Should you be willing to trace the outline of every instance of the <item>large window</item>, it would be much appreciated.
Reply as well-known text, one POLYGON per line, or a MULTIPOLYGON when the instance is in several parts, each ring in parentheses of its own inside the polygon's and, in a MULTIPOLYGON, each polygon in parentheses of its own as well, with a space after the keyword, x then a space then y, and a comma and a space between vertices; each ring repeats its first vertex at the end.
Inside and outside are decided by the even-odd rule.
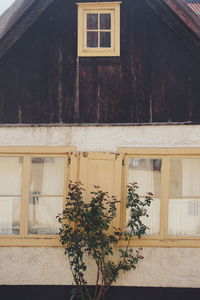
POLYGON ((78 3, 78 56, 120 56, 120 2, 92 2, 90 3, 78 3))
POLYGON ((37 149, 31 148, 27 148, 19 154, 15 149, 9 148, 8 154, 1 149, 0 162, 0 243, 3 243, 6 237, 7 243, 11 245, 15 243, 25 245, 31 243, 36 244, 39 239, 41 244, 45 244, 48 240, 56 239, 59 229, 56 217, 58 213, 62 212, 64 204, 64 199, 66 195, 66 184, 69 176, 68 167, 69 155, 66 148, 44 148, 37 149))
MULTIPOLYGON (((73 148, 59 147, 8 147, 0 149, 0 246, 59 246, 58 235, 59 228, 56 218, 57 214, 62 212, 67 193, 67 184, 69 180, 82 182, 85 188, 84 197, 86 202, 94 185, 98 185, 104 190, 108 191, 110 195, 114 195, 122 201, 117 204, 117 216, 113 223, 114 227, 125 228, 130 212, 126 209, 127 183, 137 182, 139 187, 137 193, 144 198, 147 192, 152 192, 154 200, 148 211, 149 217, 144 221, 149 228, 146 235, 139 240, 133 239, 133 246, 145 246, 200 247, 200 149, 196 148, 129 148, 119 149, 118 153, 86 152, 75 152, 73 148)), ((126 243, 122 239, 121 246, 126 243)))
MULTIPOLYGON (((124 186, 132 182, 137 182, 139 187, 137 193, 144 198, 147 192, 152 192, 154 200, 149 210, 149 218, 144 221, 149 228, 147 234, 139 243, 142 245, 178 245, 183 246, 192 245, 197 246, 200 242, 200 149, 147 149, 139 149, 121 149, 125 156, 125 179, 124 186)), ((127 223, 129 216, 129 212, 122 208, 123 213, 121 221, 123 225, 127 223)), ((126 188, 123 195, 126 199, 126 188)), ((125 200, 123 205, 125 206, 125 200)))

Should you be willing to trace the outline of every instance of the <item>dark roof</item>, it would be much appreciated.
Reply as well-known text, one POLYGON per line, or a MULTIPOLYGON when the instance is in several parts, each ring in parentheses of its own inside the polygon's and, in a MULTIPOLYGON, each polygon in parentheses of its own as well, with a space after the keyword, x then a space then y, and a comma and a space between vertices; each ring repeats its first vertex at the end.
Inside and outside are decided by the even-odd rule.
MULTIPOLYGON (((37 19, 48 6, 52 2, 58 0, 16 0, 11 6, 0 18, 0 59, 23 34, 37 19)), ((190 47, 197 53, 198 57, 200 57, 200 18, 195 14, 193 12, 183 0, 140 0, 142 1, 146 1, 149 6, 161 17, 164 22, 168 24, 175 32, 180 35, 190 47)), ((195 0, 199 2, 200 0, 195 0)))
POLYGON ((187 3, 200 3, 200 0, 183 0, 187 3))
POLYGON ((9 9, 7 9, 0 19, 0 40, 9 30, 24 13, 32 4, 35 1, 33 0, 28 0, 30 1, 24 0, 17 0, 11 5, 9 9))
POLYGON ((193 11, 194 12, 198 15, 200 16, 200 2, 187 2, 187 4, 193 11))
POLYGON ((148 4, 163 21, 172 29, 174 33, 181 38, 190 49, 192 49, 193 53, 200 59, 200 20, 199 16, 194 13, 183 0, 145 0, 148 4))
POLYGON ((0 20, 0 59, 7 51, 23 34, 37 19, 47 7, 50 3, 55 0, 15 0, 15 2, 11 5, 9 9, 6 10, 4 14, 1 15, 0 20))

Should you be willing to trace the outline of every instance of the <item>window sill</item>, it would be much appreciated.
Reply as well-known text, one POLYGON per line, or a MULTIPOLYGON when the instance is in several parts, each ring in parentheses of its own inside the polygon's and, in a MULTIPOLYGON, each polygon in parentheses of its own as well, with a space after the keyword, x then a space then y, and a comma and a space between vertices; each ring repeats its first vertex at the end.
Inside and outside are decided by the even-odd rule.
POLYGON ((61 245, 59 241, 59 237, 55 238, 50 238, 50 237, 48 238, 29 238, 25 239, 15 238, 1 238, 0 241, 0 247, 61 247, 61 245))

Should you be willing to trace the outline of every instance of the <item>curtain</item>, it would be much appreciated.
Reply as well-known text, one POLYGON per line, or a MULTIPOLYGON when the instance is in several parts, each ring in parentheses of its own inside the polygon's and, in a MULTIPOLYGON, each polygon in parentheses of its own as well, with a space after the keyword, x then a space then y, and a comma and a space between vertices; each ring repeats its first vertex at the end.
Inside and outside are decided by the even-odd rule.
MULTIPOLYGON (((147 218, 143 218, 142 222, 150 228, 147 232, 148 235, 159 235, 160 221, 160 195, 161 173, 161 159, 152 159, 134 158, 130 158, 128 166, 129 166, 128 171, 128 183, 137 182, 139 187, 137 192, 141 198, 145 198, 145 195, 149 192, 154 194, 153 198, 154 200, 151 205, 151 206, 147 208, 149 217, 147 218)), ((126 219, 128 222, 129 214, 128 209, 126 215, 126 219)))

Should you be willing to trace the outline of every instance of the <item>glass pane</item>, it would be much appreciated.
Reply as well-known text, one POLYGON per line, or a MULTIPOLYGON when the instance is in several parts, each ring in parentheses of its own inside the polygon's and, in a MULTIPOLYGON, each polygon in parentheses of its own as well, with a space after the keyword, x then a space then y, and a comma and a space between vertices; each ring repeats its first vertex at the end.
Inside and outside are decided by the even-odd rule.
POLYGON ((58 222, 56 218, 57 215, 62 212, 63 208, 63 198, 61 197, 38 197, 36 201, 34 202, 31 200, 29 203, 29 220, 28 233, 30 234, 45 235, 49 235, 58 234, 59 230, 59 226, 58 222))
POLYGON ((176 236, 200 236, 200 198, 191 200, 193 199, 182 198, 181 200, 179 199, 170 199, 169 202, 169 227, 168 229, 169 235, 176 236))
MULTIPOLYGON (((146 230, 146 234, 147 236, 150 235, 159 236, 160 230, 160 200, 155 198, 150 207, 147 207, 147 210, 149 217, 142 217, 141 220, 149 229, 146 230)), ((129 217, 129 209, 127 209, 126 214, 126 219, 128 223, 129 217)))
POLYGON ((111 14, 100 14, 100 29, 104 29, 108 30, 111 29, 111 14))
POLYGON ((131 158, 130 157, 128 164, 128 183, 130 183, 137 182, 139 187, 137 191, 140 196, 144 196, 149 192, 153 193, 154 197, 156 198, 160 198, 161 188, 161 173, 162 161, 161 159, 131 158))
POLYGON ((15 196, 21 195, 22 178, 23 158, 24 157, 0 157, 0 195, 17 195, 15 196))
POLYGON ((94 29, 98 29, 98 14, 87 14, 87 29, 91 30, 94 29))
POLYGON ((196 158, 174 158, 170 160, 170 182, 169 186, 170 190, 169 209, 169 220, 168 231, 170 235, 177 236, 200 235, 200 184, 199 186, 200 178, 200 159, 196 158))
POLYGON ((109 32, 100 32, 100 47, 111 47, 111 33, 109 32))
POLYGON ((21 198, 19 197, 0 197, 0 235, 15 235, 19 234, 20 230, 20 218, 21 202, 21 198))
POLYGON ((200 159, 196 158, 174 158, 170 160, 170 197, 175 197, 196 196, 200 196, 200 159))
POLYGON ((98 47, 98 32, 87 32, 87 47, 94 48, 98 47))
MULTIPOLYGON (((135 158, 130 158, 128 162, 128 183, 138 182, 137 183, 139 187, 136 192, 138 193, 140 197, 144 197, 149 192, 153 193, 153 198, 154 200, 149 208, 147 208, 149 217, 142 220, 150 229, 147 231, 147 235, 159 235, 160 227, 160 206, 161 184, 161 177, 162 161, 161 159, 135 158)), ((128 222, 128 216, 129 212, 128 211, 126 217, 128 222)))
POLYGON ((31 176, 30 189, 30 193, 33 195, 63 195, 64 185, 64 172, 65 162, 64 158, 60 157, 61 158, 51 157, 32 157, 31 176))

